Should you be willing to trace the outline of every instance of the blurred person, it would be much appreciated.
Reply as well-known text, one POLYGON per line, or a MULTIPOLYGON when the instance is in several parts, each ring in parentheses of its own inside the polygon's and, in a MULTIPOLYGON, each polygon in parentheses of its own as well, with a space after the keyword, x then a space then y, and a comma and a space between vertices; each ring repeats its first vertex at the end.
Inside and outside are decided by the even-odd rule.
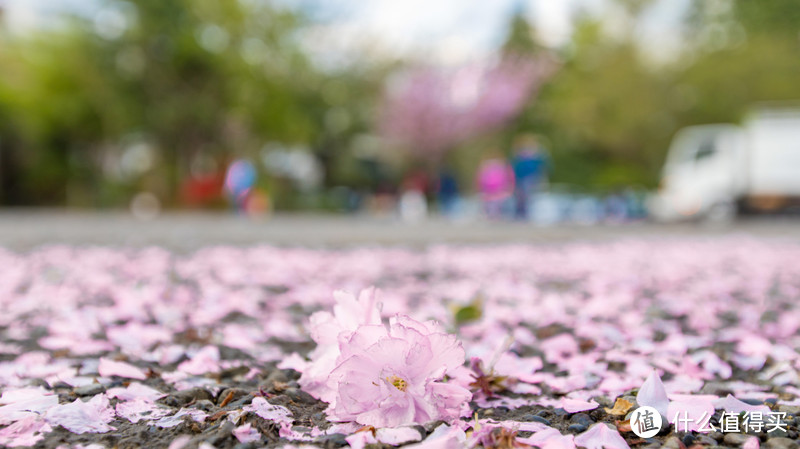
POLYGON ((225 179, 226 175, 225 171, 219 168, 224 166, 224 164, 218 164, 215 160, 210 158, 196 157, 191 167, 190 173, 182 182, 180 188, 181 204, 191 207, 206 207, 218 205, 224 202, 225 179))
POLYGON ((427 199, 427 195, 430 189, 431 183, 428 173, 422 167, 418 167, 408 172, 401 184, 401 193, 398 206, 401 219, 408 222, 418 222, 427 217, 428 212, 427 199))
POLYGON ((640 191, 635 190, 634 188, 629 187, 624 190, 622 195, 626 203, 628 212, 628 218, 631 220, 639 220, 647 217, 647 211, 645 205, 645 195, 640 191))
POLYGON ((457 180, 452 170, 448 168, 445 168, 440 171, 437 188, 437 195, 440 211, 445 217, 450 217, 454 215, 459 198, 459 189, 457 180))
POLYGON ((498 219, 502 217, 503 213, 503 205, 513 192, 515 183, 513 170, 507 161, 497 150, 493 150, 481 162, 478 170, 477 179, 477 184, 481 197, 486 216, 491 219, 498 219))
POLYGON ((248 200, 257 180, 257 172, 255 166, 249 161, 242 159, 237 159, 231 163, 228 167, 225 178, 225 188, 232 205, 237 213, 247 213, 248 207, 248 200))
POLYGON ((525 220, 529 219, 529 210, 531 199, 534 193, 542 190, 547 183, 548 159, 536 136, 531 134, 526 134, 517 138, 515 142, 515 155, 512 161, 513 170, 516 182, 514 190, 515 210, 515 218, 525 220))

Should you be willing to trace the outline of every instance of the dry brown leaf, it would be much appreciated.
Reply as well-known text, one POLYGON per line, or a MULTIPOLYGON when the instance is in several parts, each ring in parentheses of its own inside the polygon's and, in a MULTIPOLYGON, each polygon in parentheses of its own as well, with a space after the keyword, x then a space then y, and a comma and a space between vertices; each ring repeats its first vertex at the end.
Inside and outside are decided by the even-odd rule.
POLYGON ((630 420, 626 420, 622 421, 616 421, 616 426, 619 432, 632 432, 631 423, 630 425, 630 420))
POLYGON ((606 413, 613 415, 625 415, 633 407, 633 403, 630 402, 622 398, 617 398, 613 408, 611 409, 605 408, 606 413))

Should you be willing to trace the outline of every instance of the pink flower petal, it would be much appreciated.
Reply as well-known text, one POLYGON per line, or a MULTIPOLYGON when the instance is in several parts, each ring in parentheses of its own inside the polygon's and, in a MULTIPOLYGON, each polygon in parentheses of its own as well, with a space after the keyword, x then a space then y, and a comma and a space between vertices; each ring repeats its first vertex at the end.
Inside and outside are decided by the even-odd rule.
POLYGON ((139 368, 128 363, 116 361, 105 358, 100 358, 98 369, 98 373, 102 376, 107 377, 112 376, 116 376, 140 380, 144 380, 147 378, 147 374, 139 368))
POLYGON ((109 400, 105 394, 98 394, 88 401, 84 402, 78 399, 71 403, 59 405, 48 410, 45 415, 45 418, 50 425, 55 426, 59 425, 72 432, 80 434, 85 433, 103 433, 116 429, 107 423, 113 421, 115 414, 114 410, 109 407, 109 400))
POLYGON ((456 427, 451 427, 445 424, 441 424, 422 442, 405 446, 403 448, 412 449, 463 449, 466 445, 466 436, 464 431, 456 427))
POLYGON ((719 399, 713 402, 714 407, 718 409, 723 409, 728 412, 739 413, 744 411, 751 412, 756 412, 769 413, 770 409, 764 405, 753 405, 742 402, 729 394, 723 399, 719 399))
POLYGON ((116 398, 122 401, 128 401, 138 399, 142 399, 151 402, 153 402, 167 395, 166 394, 138 382, 132 382, 126 387, 120 387, 108 389, 106 393, 109 398, 116 398))
POLYGON ((586 431, 575 437, 575 444, 589 449, 630 449, 624 438, 620 435, 618 431, 611 428, 604 423, 596 423, 586 431))
POLYGON ((192 441, 192 437, 188 435, 182 435, 172 441, 167 449, 181 449, 192 441))
POLYGON ((124 418, 133 423, 136 423, 143 420, 148 421, 160 419, 170 414, 171 410, 167 408, 158 406, 142 398, 137 399, 130 401, 118 403, 115 408, 117 416, 124 418))
POLYGON ((0 407, 0 425, 5 425, 10 424, 33 413, 40 414, 53 407, 59 405, 58 396, 41 388, 24 388, 22 389, 11 389, 4 391, 0 401, 4 405, 0 407))
POLYGON ((669 404, 667 417, 670 423, 680 426, 680 431, 697 431, 701 426, 705 425, 705 421, 713 415, 715 410, 711 399, 705 397, 691 398, 684 394, 681 401, 673 401, 669 404), (686 418, 691 419, 689 422, 685 421, 686 418))
POLYGON ((211 372, 215 372, 219 370, 219 365, 218 363, 220 359, 219 349, 215 346, 210 346, 210 345, 203 348, 188 360, 183 362, 178 366, 178 370, 193 375, 201 375, 211 372))
POLYGON ((421 441, 422 437, 417 429, 409 427, 402 427, 400 428, 381 428, 376 430, 375 438, 382 443, 395 446, 411 442, 421 441))
POLYGON ((185 435, 183 435, 176 438, 172 441, 168 447, 168 449, 183 449, 191 440, 191 436, 185 435))
POLYGON ((183 422, 185 416, 189 416, 193 420, 197 422, 203 422, 207 416, 207 413, 201 410, 182 408, 172 416, 163 417, 152 423, 157 427, 166 428, 174 427, 183 422))
POLYGON ((742 449, 760 449, 760 443, 758 438, 756 437, 751 437, 746 440, 742 446, 742 449))
POLYGON ((575 449, 576 445, 574 437, 571 435, 562 435, 557 429, 551 428, 547 428, 547 429, 537 432, 527 438, 517 437, 517 441, 526 444, 538 447, 542 449, 575 449))
POLYGON ((232 433, 240 443, 244 443, 257 442, 261 440, 261 435, 259 431, 255 429, 254 430, 249 422, 247 424, 237 427, 232 431, 232 433))
POLYGON ((264 397, 257 397, 252 400, 251 404, 244 406, 242 410, 253 412, 264 419, 270 420, 279 423, 286 423, 291 424, 293 420, 291 411, 283 406, 270 404, 264 397))
POLYGON ((373 444, 377 444, 378 442, 372 434, 372 432, 366 431, 362 431, 353 434, 345 438, 345 439, 352 449, 363 449, 366 445, 373 444))
POLYGON ((639 406, 649 406, 655 408, 662 416, 667 417, 669 404, 669 400, 664 386, 659 375, 653 370, 642 385, 637 394, 637 402, 639 406))
POLYGON ((52 429, 48 423, 38 415, 30 414, 10 425, 0 430, 0 445, 9 447, 26 446, 33 446, 39 441, 44 438, 44 434, 50 432, 52 429))

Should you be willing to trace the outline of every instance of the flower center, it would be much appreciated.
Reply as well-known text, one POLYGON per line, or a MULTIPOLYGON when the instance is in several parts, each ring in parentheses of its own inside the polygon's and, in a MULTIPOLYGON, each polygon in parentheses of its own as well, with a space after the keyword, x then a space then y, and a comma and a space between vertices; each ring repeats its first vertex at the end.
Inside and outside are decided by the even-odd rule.
POLYGON ((400 391, 406 391, 407 387, 407 383, 406 380, 394 375, 391 376, 387 378, 387 380, 400 391))

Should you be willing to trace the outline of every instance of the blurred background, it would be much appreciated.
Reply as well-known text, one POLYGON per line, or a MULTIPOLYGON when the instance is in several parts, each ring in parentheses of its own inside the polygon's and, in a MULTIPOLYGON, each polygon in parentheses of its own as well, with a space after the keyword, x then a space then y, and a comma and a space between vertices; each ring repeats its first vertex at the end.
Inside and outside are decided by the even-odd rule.
MULTIPOLYGON (((132 211, 135 216, 149 219, 169 210, 214 210, 259 217, 282 211, 317 211, 399 217, 412 222, 440 216, 450 220, 525 220, 542 224, 636 222, 653 214, 653 196, 666 185, 668 153, 690 151, 673 140, 681 128, 720 122, 737 125, 739 130, 764 129, 763 106, 800 100, 800 7, 795 0, 447 0, 440 1, 272 0, 0 0, 0 205, 132 211)), ((674 208, 680 218, 700 211, 726 219, 745 196, 742 189, 674 208)), ((754 195, 767 210, 800 195, 800 187, 783 185, 754 195)), ((795 114, 780 130, 787 151, 800 154, 800 125, 795 114)), ((686 159, 698 162, 723 147, 718 128, 709 137, 719 145, 710 154, 707 145, 686 159)), ((765 176, 800 180, 796 171, 765 176)))

